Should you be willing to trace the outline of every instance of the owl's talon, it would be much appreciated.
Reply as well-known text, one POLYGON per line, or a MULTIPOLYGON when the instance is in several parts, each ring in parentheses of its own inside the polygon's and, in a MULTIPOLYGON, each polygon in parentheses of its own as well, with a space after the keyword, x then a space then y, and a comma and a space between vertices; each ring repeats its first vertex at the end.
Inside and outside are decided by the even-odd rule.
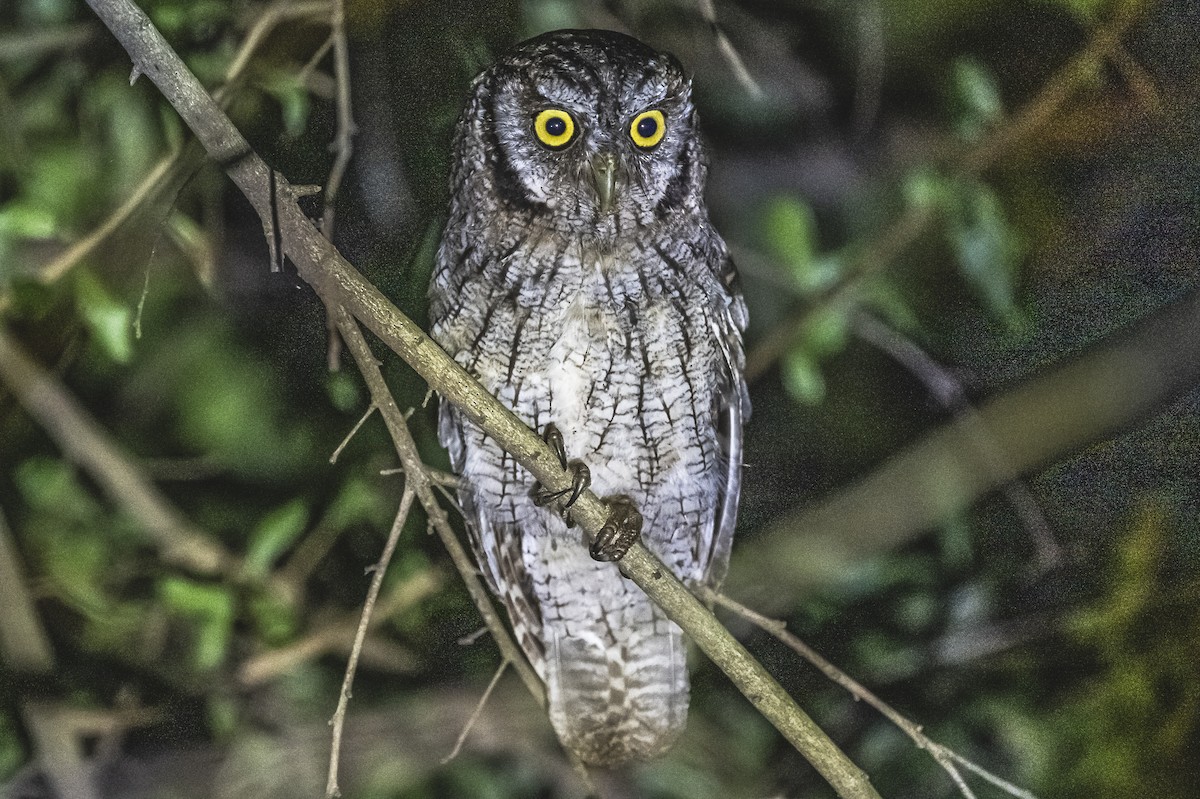
POLYGON ((590 470, 585 464, 579 461, 564 463, 563 468, 572 472, 572 482, 568 488, 558 491, 551 491, 545 488, 539 483, 535 484, 533 495, 534 504, 540 507, 547 505, 557 500, 562 499, 560 506, 569 527, 574 525, 568 512, 582 494, 591 484, 590 470))
POLYGON ((543 429, 542 437, 544 442, 552 449, 558 458, 561 466, 565 471, 568 467, 568 463, 566 455, 564 439, 561 433, 554 423, 547 423, 543 429))
POLYGON ((640 539, 644 518, 629 497, 618 496, 605 499, 609 510, 608 518, 588 550, 594 560, 607 562, 621 560, 632 545, 640 539))

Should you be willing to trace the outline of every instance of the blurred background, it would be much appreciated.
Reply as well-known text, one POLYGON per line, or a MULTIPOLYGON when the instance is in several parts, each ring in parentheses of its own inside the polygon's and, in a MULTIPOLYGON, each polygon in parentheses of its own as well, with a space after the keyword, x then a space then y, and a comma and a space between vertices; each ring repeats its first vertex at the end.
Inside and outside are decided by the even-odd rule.
MULTIPOLYGON (((450 133, 472 77, 513 42, 554 27, 614 27, 676 54, 692 74, 711 161, 708 203, 739 264, 752 318, 748 344, 754 416, 749 423, 742 512, 727 594, 776 618, 941 743, 1038 797, 1194 797, 1200 794, 1200 300, 1200 11, 1188 0, 946 0, 815 0, 345 1, 355 149, 336 203, 335 241, 345 256, 422 325, 429 272, 446 205, 450 133)), ((84 4, 71 0, 0 0, 0 787, 14 798, 323 796, 331 717, 359 610, 404 485, 385 429, 376 415, 329 461, 370 402, 351 361, 329 371, 324 307, 288 264, 274 272, 260 221, 145 78, 130 85, 130 60, 84 4)), ((456 758, 443 764, 501 658, 443 548, 418 512, 408 519, 350 702, 341 783, 345 797, 577 797, 585 794, 538 707, 511 672, 502 678, 456 758)), ((268 162, 295 184, 326 184, 338 125, 328 2, 144 0, 142 7, 268 162)), ((830 797, 831 790, 703 657, 695 654, 690 729, 668 758, 595 778, 604 797, 830 797)), ((926 751, 770 636, 724 611, 721 617, 889 798, 964 796, 926 751)), ((446 469, 424 383, 377 341, 372 344, 429 465, 446 469)), ((1015 795, 964 771, 978 798, 1015 795)))

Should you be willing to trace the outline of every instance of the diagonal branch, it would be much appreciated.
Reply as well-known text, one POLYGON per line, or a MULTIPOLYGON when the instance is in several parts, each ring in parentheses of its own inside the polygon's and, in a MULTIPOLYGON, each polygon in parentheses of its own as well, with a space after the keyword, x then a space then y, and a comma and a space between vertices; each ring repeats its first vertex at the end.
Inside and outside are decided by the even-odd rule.
POLYGON ((336 320, 339 330, 366 383, 374 403, 385 422, 403 466, 407 486, 411 486, 425 510, 430 523, 448 551, 482 617, 501 651, 502 657, 512 663, 539 705, 544 708, 546 703, 543 685, 511 637, 493 606, 474 564, 451 527, 447 516, 432 490, 432 483, 401 413, 385 382, 376 360, 357 324, 344 309, 338 308, 336 320))
POLYGON ((752 598, 756 604, 779 602, 848 574, 868 554, 898 545, 965 508, 997 487, 1083 448, 1117 434, 1195 387, 1200 380, 1200 288, 1193 291, 1049 370, 982 404, 978 409, 979 428, 990 432, 1004 458, 982 463, 972 439, 975 434, 956 421, 940 427, 890 459, 858 483, 842 489, 813 506, 780 517, 754 541, 742 543, 726 584, 735 593, 752 598), (771 586, 771 597, 763 596, 760 586, 771 586))
POLYGON ((974 799, 974 795, 963 779, 956 764, 960 764, 1019 799, 1037 799, 1032 794, 995 775, 945 746, 934 741, 924 734, 920 725, 911 721, 825 658, 799 638, 787 630, 785 622, 765 616, 724 595, 703 587, 699 592, 704 601, 714 602, 741 616, 789 647, 856 698, 869 704, 912 739, 916 746, 926 750, 950 776, 965 798, 974 799))
MULTIPOLYGON (((328 303, 335 302, 361 321, 421 375, 436 390, 502 446, 550 491, 566 489, 572 480, 540 437, 498 402, 338 254, 295 203, 295 189, 273 172, 257 155, 141 11, 128 0, 88 0, 92 8, 132 56, 135 69, 151 79, 264 220, 280 226, 275 233, 300 274, 328 303)), ((733 681, 762 714, 819 770, 841 797, 860 799, 879 796, 864 775, 697 599, 641 544, 636 544, 621 563, 622 570, 652 598, 733 681)), ((593 539, 606 520, 607 507, 591 492, 584 492, 575 505, 574 518, 593 539)))

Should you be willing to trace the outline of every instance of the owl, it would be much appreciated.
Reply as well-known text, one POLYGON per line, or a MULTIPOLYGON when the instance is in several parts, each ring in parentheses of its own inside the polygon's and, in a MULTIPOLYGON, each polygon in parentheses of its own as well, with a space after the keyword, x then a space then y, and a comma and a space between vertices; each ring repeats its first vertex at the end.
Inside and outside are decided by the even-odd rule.
POLYGON ((460 497, 480 571, 509 615, 516 638, 546 686, 549 717, 561 743, 588 764, 607 766, 659 756, 673 744, 685 726, 690 693, 682 632, 614 563, 636 534, 685 583, 715 585, 726 571, 739 499, 743 422, 749 415, 741 342, 747 314, 727 247, 710 222, 702 195, 707 171, 688 79, 677 60, 621 33, 593 30, 549 32, 517 46, 476 78, 454 135, 450 208, 430 288, 432 336, 520 419, 544 434, 576 477, 570 492, 550 493, 496 443, 446 402, 440 408, 439 436, 464 484, 460 497), (606 542, 588 542, 564 510, 587 484, 610 504, 606 542))

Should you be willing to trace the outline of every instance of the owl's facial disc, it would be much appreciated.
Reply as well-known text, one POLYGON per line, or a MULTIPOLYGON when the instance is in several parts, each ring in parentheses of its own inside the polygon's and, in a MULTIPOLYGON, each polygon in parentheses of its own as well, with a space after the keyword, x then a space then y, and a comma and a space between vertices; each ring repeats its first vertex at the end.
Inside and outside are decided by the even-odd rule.
POLYGON ((459 134, 464 142, 477 142, 478 156, 464 158, 464 177, 480 180, 480 189, 494 193, 501 206, 565 233, 613 238, 640 227, 655 225, 677 212, 689 213, 700 206, 705 172, 688 79, 675 59, 622 35, 603 31, 568 31, 545 34, 516 47, 476 81, 476 101, 470 106, 459 134))

